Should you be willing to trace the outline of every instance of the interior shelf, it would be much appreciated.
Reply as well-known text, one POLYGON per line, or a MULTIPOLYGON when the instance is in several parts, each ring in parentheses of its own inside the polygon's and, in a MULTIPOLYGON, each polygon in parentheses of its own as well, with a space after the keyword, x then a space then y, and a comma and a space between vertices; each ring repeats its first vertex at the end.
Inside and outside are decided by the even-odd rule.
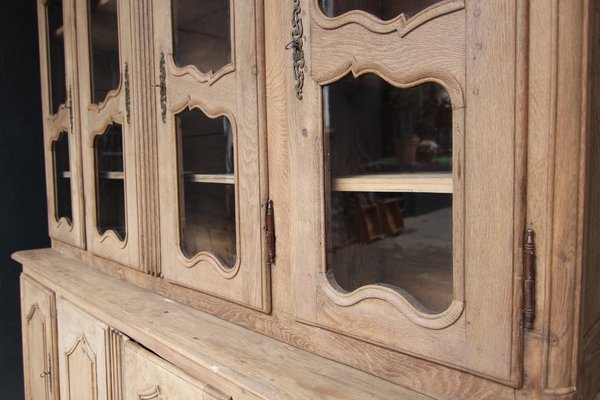
POLYGON ((202 174, 190 172, 184 172, 184 177, 185 181, 189 182, 202 183, 230 184, 232 185, 235 184, 235 178, 233 174, 202 174))
POLYGON ((411 173, 389 174, 376 174, 360 175, 336 177, 332 178, 331 190, 343 192, 412 192, 435 193, 453 193, 452 173, 411 173))
POLYGON ((100 179, 117 180, 123 180, 124 178, 124 172, 122 171, 102 171, 98 174, 100 179))
POLYGON ((69 179, 71 178, 71 172, 69 171, 63 171, 58 175, 62 178, 69 179))

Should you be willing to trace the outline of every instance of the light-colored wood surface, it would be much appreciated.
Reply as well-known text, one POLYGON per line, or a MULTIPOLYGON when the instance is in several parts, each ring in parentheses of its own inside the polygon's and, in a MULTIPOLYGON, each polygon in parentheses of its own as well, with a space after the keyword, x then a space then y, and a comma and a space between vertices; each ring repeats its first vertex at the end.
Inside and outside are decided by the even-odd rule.
MULTIPOLYGON (((266 176, 266 132, 263 122, 264 92, 262 16, 262 1, 235 0, 230 2, 231 36, 231 63, 214 72, 202 72, 191 66, 177 67, 174 58, 171 1, 154 1, 155 52, 157 60, 164 53, 166 73, 166 118, 164 123, 160 115, 157 120, 160 173, 162 268, 164 279, 264 311, 269 311, 271 299, 268 267, 265 260, 264 217, 268 191, 266 176), (225 177, 225 184, 235 184, 235 262, 229 269, 220 258, 208 249, 192 255, 185 255, 182 246, 182 232, 187 228, 181 215, 185 215, 184 183, 179 181, 183 166, 182 155, 184 150, 178 136, 176 115, 186 110, 201 112, 210 118, 225 117, 232 123, 234 176, 225 177)), ((193 177, 194 182, 221 183, 221 177, 198 176, 193 177)), ((161 76, 157 68, 154 78, 158 82, 161 76)), ((157 108, 160 108, 159 96, 156 96, 157 108)))
MULTIPOLYGON (((129 66, 130 80, 133 76, 133 56, 130 42, 132 33, 129 17, 130 13, 129 7, 130 1, 117 1, 117 16, 119 23, 119 72, 120 78, 118 86, 109 92, 104 100, 97 104, 92 104, 92 51, 89 30, 90 21, 87 2, 82 3, 76 8, 77 32, 77 57, 79 68, 79 79, 77 84, 80 89, 80 97, 78 105, 81 112, 82 152, 84 184, 87 248, 96 254, 134 268, 148 269, 149 267, 140 264, 140 239, 149 241, 157 235, 156 230, 140 233, 142 219, 148 216, 143 214, 144 208, 139 206, 138 201, 151 201, 156 191, 145 193, 140 192, 138 185, 142 185, 143 175, 139 170, 142 166, 142 160, 147 161, 151 155, 142 156, 137 148, 137 144, 147 132, 134 130, 133 125, 128 122, 126 112, 126 98, 124 77, 125 65, 129 66), (96 159, 94 142, 97 136, 103 134, 113 122, 122 125, 125 204, 125 229, 127 233, 124 241, 111 229, 101 235, 98 226, 97 211, 97 202, 98 196, 96 184, 96 159)), ((142 89, 139 85, 135 86, 130 82, 131 93, 142 89)), ((134 118, 140 112, 132 107, 130 118, 134 118)))
MULTIPOLYGON (((15 256, 24 264, 25 272, 53 290, 58 298, 59 351, 61 364, 61 382, 68 382, 65 357, 75 349, 81 356, 79 360, 87 368, 94 368, 97 374, 98 399, 104 399, 106 372, 101 367, 105 366, 104 341, 108 325, 135 339, 157 354, 200 381, 213 375, 237 385, 259 398, 283 400, 288 399, 416 399, 426 399, 427 397, 391 383, 340 364, 322 358, 209 315, 111 277, 76 261, 65 258, 50 249, 36 252, 19 253, 15 256)), ((88 389, 81 378, 73 389, 88 389)), ((61 385, 62 398, 67 399, 68 385, 61 385)))
POLYGON ((66 299, 57 296, 56 302, 58 333, 58 349, 60 380, 60 400, 111 400, 109 385, 110 374, 106 351, 106 336, 109 332, 107 325, 88 314, 66 299))
POLYGON ((332 178, 331 191, 379 192, 412 192, 435 193, 452 193, 453 178, 451 173, 415 173, 413 174, 372 174, 356 176, 345 176, 332 178))
MULTIPOLYGON (((510 387, 482 378, 465 370, 460 370, 374 345, 364 341, 296 321, 291 312, 291 303, 285 308, 284 303, 290 300, 289 296, 274 297, 276 308, 270 316, 189 288, 185 288, 109 261, 59 242, 53 242, 54 247, 61 252, 55 255, 65 256, 109 274, 114 277, 147 289, 167 298, 203 311, 225 320, 325 358, 336 361, 403 386, 407 386, 434 398, 449 397, 453 399, 470 400, 474 398, 514 399, 514 389, 510 387), (436 376, 435 385, 431 381, 430 376, 436 376)), ((46 257, 46 250, 40 250, 40 256, 37 251, 15 254, 20 261, 31 260, 35 263, 42 257, 46 257)), ((290 282, 283 265, 280 269, 273 269, 281 277, 280 282, 290 282)), ((282 284, 277 288, 282 291, 286 286, 282 284)))
POLYGON ((125 342, 123 361, 124 391, 123 400, 151 399, 156 397, 170 399, 198 399, 213 400, 258 399, 244 390, 236 387, 228 387, 225 392, 207 383, 196 380, 170 364, 132 342, 125 342))
POLYGON ((86 247, 84 216, 81 139, 80 123, 80 114, 77 105, 79 100, 78 69, 75 24, 75 2, 71 0, 62 2, 63 10, 63 33, 65 57, 65 77, 67 97, 66 102, 58 107, 58 112, 54 115, 51 106, 51 84, 48 33, 48 22, 44 0, 37 0, 38 26, 39 38, 42 104, 42 110, 44 133, 45 172, 48 210, 48 224, 50 237, 82 248, 86 247), (61 132, 67 132, 69 143, 69 169, 74 172, 70 181, 71 191, 71 219, 70 223, 64 218, 56 219, 56 194, 53 149, 53 143, 59 136, 61 132))
POLYGON ((58 366, 56 354, 56 336, 55 299, 53 293, 25 275, 21 275, 21 298, 24 378, 25 396, 28 400, 59 400, 58 383, 58 366))

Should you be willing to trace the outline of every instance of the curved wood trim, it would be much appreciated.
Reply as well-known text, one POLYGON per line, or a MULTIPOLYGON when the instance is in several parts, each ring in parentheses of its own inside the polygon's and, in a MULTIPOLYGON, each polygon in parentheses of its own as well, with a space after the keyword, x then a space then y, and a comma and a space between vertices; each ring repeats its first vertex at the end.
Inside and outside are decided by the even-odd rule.
POLYGON ((157 384, 155 386, 147 390, 141 390, 137 392, 138 399, 140 400, 144 400, 161 399, 160 394, 161 396, 160 388, 157 384))
POLYGON ((407 19, 404 13, 390 20, 384 21, 377 17, 361 10, 356 10, 345 13, 337 17, 328 17, 324 15, 317 3, 318 0, 312 0, 310 4, 312 18, 318 26, 324 29, 336 29, 351 23, 356 23, 375 33, 388 33, 396 31, 403 37, 413 30, 431 20, 443 15, 451 13, 465 8, 464 0, 446 0, 428 7, 411 18, 407 19))
POLYGON ((382 300, 392 305, 404 315, 409 320, 419 326, 430 329, 438 330, 449 327, 457 321, 463 313, 465 306, 465 302, 454 299, 449 306, 444 312, 436 314, 431 314, 408 293, 398 288, 393 288, 388 285, 369 285, 361 287, 351 292, 346 292, 332 280, 327 278, 326 274, 320 273, 317 279, 318 284, 329 300, 341 307, 350 307, 368 299, 382 300))
POLYGON ((122 91, 123 87, 122 79, 120 79, 119 86, 115 89, 109 91, 104 99, 99 103, 88 103, 88 110, 94 112, 99 113, 108 106, 109 102, 110 104, 113 99, 119 99, 122 91))
POLYGON ((346 61, 343 66, 330 75, 314 76, 315 81, 321 86, 333 83, 345 77, 348 73, 352 73, 353 77, 357 78, 364 74, 371 73, 375 74, 391 85, 403 89, 411 88, 425 83, 432 82, 439 84, 447 90, 451 98, 452 106, 453 110, 464 108, 464 96, 460 84, 453 75, 444 71, 437 71, 424 69, 415 74, 411 72, 401 73, 394 71, 375 63, 360 63, 354 58, 346 61), (394 78, 387 78, 392 75, 394 78))
MULTIPOLYGON (((236 210, 236 252, 237 256, 236 262, 232 267, 228 268, 221 262, 217 256, 209 252, 205 251, 198 253, 190 259, 184 255, 179 244, 179 237, 176 241, 176 253, 180 263, 186 268, 192 268, 202 262, 208 262, 224 279, 232 279, 238 274, 241 265, 240 248, 240 218, 238 201, 239 197, 239 185, 235 184, 235 188, 236 210)), ((211 108, 199 99, 193 99, 188 95, 183 102, 177 103, 171 106, 169 110, 172 118, 176 115, 186 110, 198 109, 209 118, 214 119, 220 117, 226 117, 230 122, 234 138, 237 138, 237 126, 235 118, 232 113, 224 108, 220 107, 211 108)), ((236 140, 234 140, 234 165, 238 165, 238 161, 236 140)), ((238 170, 236 167, 234 171, 235 182, 239 182, 238 170)), ((178 218, 177 227, 177 232, 181 232, 181 226, 178 218)), ((179 171, 177 173, 179 177, 179 171)))
POLYGON ((173 54, 166 54, 166 57, 168 66, 168 70, 171 75, 177 77, 183 77, 188 75, 200 83, 207 83, 210 87, 221 78, 226 75, 235 72, 236 70, 233 60, 229 63, 225 65, 215 72, 211 70, 205 73, 200 71, 196 66, 190 65, 183 67, 179 67, 175 64, 173 54))

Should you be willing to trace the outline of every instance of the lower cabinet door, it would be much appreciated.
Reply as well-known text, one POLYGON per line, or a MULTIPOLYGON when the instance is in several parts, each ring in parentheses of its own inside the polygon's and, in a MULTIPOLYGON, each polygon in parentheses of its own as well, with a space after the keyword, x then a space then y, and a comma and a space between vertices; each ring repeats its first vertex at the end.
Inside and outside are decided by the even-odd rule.
POLYGON ((233 396, 229 394, 228 388, 226 393, 209 384, 201 382, 189 376, 162 359, 128 340, 124 345, 123 364, 123 387, 124 393, 123 400, 157 399, 164 400, 191 399, 214 400, 227 400, 253 398, 239 392, 242 389, 233 389, 233 396))
POLYGON ((41 285, 26 275, 21 275, 21 294, 22 328, 24 364, 25 400, 58 400, 58 377, 56 373, 56 358, 54 309, 55 305, 54 293, 41 285))
POLYGON ((87 314, 68 301, 59 297, 57 301, 58 339, 59 368, 61 385, 60 390, 61 400, 109 400, 110 387, 106 386, 109 384, 110 368, 106 348, 111 336, 111 332, 107 325, 87 314))

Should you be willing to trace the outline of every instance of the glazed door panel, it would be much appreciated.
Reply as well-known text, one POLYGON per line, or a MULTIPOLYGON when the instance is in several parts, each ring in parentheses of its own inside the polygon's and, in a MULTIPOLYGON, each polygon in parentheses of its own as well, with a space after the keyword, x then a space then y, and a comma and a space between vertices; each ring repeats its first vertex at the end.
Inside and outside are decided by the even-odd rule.
POLYGON ((87 241, 88 248, 95 254, 139 269, 138 223, 137 190, 137 158, 131 108, 131 68, 129 0, 90 1, 77 2, 77 23, 80 101, 82 134, 83 166, 85 193, 87 241))
POLYGON ((45 166, 47 187, 49 235, 54 239, 79 247, 85 247, 84 215, 81 164, 81 149, 80 145, 81 135, 79 127, 79 109, 72 104, 77 104, 79 93, 77 81, 77 67, 75 33, 75 6, 73 0, 37 0, 39 35, 42 96, 42 110, 44 130, 45 166))
POLYGON ((24 361, 25 399, 30 400, 58 400, 58 378, 56 356, 56 340, 55 333, 56 329, 54 293, 25 275, 21 275, 21 294, 22 330, 24 361))
POLYGON ((262 41, 262 1, 212 0, 201 5, 185 0, 161 0, 154 2, 156 99, 160 174, 161 255, 163 276, 170 281, 257 309, 267 311, 270 307, 268 270, 266 264, 263 225, 267 197, 263 94, 264 76, 262 41))
POLYGON ((481 1, 379 2, 352 2, 328 0, 301 0, 289 9, 292 22, 287 87, 290 128, 291 189, 292 259, 295 316, 299 320, 411 354, 477 372, 500 381, 518 384, 520 370, 515 356, 519 350, 515 260, 520 239, 521 190, 515 180, 522 168, 515 149, 520 135, 516 111, 518 93, 515 88, 518 55, 516 42, 523 13, 517 1, 481 1))

